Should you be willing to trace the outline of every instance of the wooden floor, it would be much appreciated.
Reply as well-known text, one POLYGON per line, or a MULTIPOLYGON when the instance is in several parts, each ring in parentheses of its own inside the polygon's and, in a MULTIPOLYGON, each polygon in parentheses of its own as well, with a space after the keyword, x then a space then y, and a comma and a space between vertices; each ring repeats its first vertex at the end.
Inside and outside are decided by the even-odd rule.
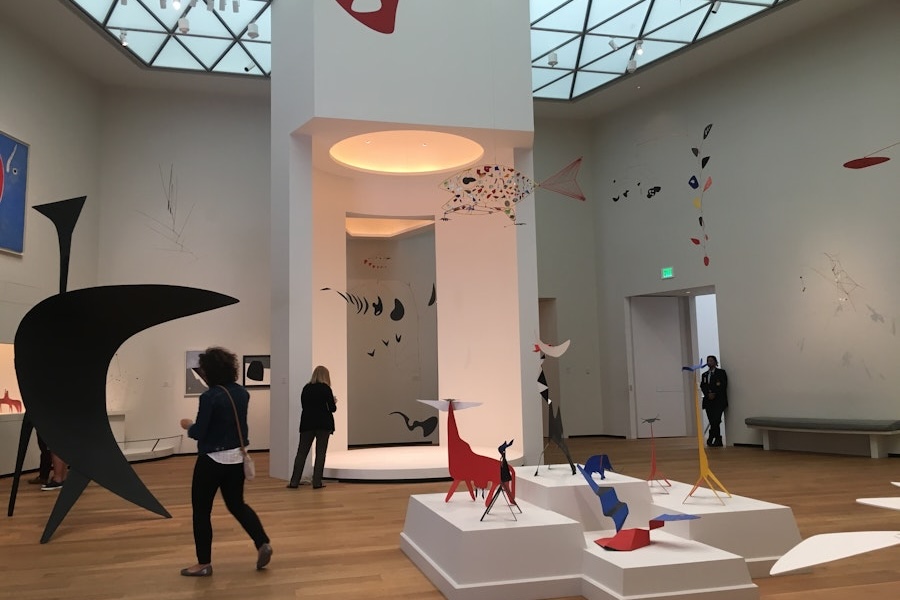
MULTIPOLYGON (((387 484, 327 482, 326 489, 286 489, 284 481, 262 477, 248 484, 247 500, 259 514, 272 540, 274 555, 268 570, 255 572, 255 548, 218 500, 214 513, 213 578, 191 579, 178 576, 180 568, 195 563, 191 531, 189 484, 194 457, 183 456, 134 465, 139 475, 174 517, 166 520, 138 508, 91 484, 47 545, 37 543, 56 495, 22 483, 14 517, 6 519, 0 531, 0 598, 92 600, 114 599, 145 600, 202 598, 229 599, 438 599, 443 597, 398 548, 409 495, 447 491, 448 483, 387 484)), ((856 497, 900 496, 900 489, 889 484, 900 479, 900 462, 897 458, 879 459, 765 451, 747 447, 709 450, 711 469, 731 493, 791 506, 803 537, 826 532, 870 530, 900 530, 900 513, 856 504, 856 497)), ((763 600, 895 600, 900 598, 900 548, 896 547, 814 568, 811 573, 756 580, 763 600)), ((583 438, 569 440, 574 459, 582 463, 591 454, 607 453, 619 473, 642 478, 648 475, 649 446, 646 440, 583 438)), ((696 440, 679 438, 657 440, 660 471, 670 479, 692 483, 698 478, 696 440)), ((0 497, 8 499, 12 478, 0 479, 0 497)), ((258 472, 267 473, 268 455, 256 454, 258 472)), ((564 460, 554 447, 549 456, 554 463, 564 460)), ((454 501, 467 501, 462 493, 454 501)))

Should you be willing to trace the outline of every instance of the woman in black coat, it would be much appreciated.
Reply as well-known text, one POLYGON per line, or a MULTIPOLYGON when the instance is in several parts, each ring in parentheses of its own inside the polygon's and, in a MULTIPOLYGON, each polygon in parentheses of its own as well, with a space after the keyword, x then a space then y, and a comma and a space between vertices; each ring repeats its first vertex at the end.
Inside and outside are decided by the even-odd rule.
POLYGON ((193 473, 191 496, 193 516, 193 526, 197 563, 182 570, 181 576, 204 577, 212 575, 211 553, 213 532, 211 522, 211 513, 216 492, 220 491, 227 508, 251 538, 256 548, 256 569, 262 569, 269 563, 272 553, 270 541, 258 517, 251 507, 244 502, 244 476, 242 445, 246 445, 248 433, 247 417, 249 394, 245 388, 236 382, 238 373, 237 356, 223 348, 211 346, 200 355, 198 373, 210 388, 200 396, 196 421, 181 419, 181 425, 192 439, 197 440, 198 454, 193 473))
POLYGON ((320 365, 315 368, 309 382, 304 387, 301 394, 300 440, 291 478, 287 487, 292 488, 298 487, 309 452, 314 440, 316 445, 316 450, 312 480, 314 490, 325 487, 322 481, 328 441, 335 428, 333 414, 336 410, 336 400, 330 386, 330 376, 327 368, 320 365))

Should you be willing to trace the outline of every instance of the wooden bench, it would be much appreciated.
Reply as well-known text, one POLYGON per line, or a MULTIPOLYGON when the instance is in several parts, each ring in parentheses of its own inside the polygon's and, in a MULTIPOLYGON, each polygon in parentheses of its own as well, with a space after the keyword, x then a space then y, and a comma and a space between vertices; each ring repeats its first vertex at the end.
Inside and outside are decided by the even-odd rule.
POLYGON ((744 422, 748 427, 761 430, 763 437, 763 446, 765 450, 769 450, 771 446, 770 432, 775 431, 813 433, 863 435, 868 436, 870 454, 872 458, 882 458, 887 456, 887 442, 891 436, 900 434, 900 420, 838 419, 809 418, 767 417, 747 417, 744 422))

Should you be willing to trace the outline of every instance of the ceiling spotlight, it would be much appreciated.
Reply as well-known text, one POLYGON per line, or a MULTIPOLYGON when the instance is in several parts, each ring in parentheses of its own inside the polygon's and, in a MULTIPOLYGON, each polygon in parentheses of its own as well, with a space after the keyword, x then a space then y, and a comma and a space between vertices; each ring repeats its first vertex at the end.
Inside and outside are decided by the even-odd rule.
POLYGON ((548 56, 548 65, 551 67, 555 67, 558 63, 558 57, 556 52, 551 52, 548 56))
POLYGON ((257 23, 251 22, 247 28, 247 36, 252 39, 255 39, 259 37, 259 28, 257 23))
POLYGON ((119 37, 121 45, 126 47, 128 46, 127 35, 127 31, 121 29, 119 37))
POLYGON ((639 39, 636 43, 635 50, 637 55, 642 55, 644 51, 643 50, 643 41, 639 39))
POLYGON ((219 0, 219 10, 224 12, 226 4, 226 0, 219 0))
POLYGON ((240 4, 240 0, 233 0, 232 4, 233 12, 237 13, 239 10, 240 4))
POLYGON ((213 11, 214 9, 214 0, 206 0, 206 4, 208 11, 213 11))
POLYGON ((172 6, 173 4, 173 9, 178 10, 180 10, 181 6, 181 4, 180 0, 173 0, 172 6))
POLYGON ((127 0, 120 0, 120 4, 123 6, 127 5, 127 0))
POLYGON ((190 0, 189 6, 193 8, 194 7, 196 6, 197 0, 190 0))
POLYGON ((615 38, 611 38, 608 43, 612 50, 615 51, 619 49, 619 47, 617 43, 616 42, 615 38))
POLYGON ((721 1, 717 0, 713 2, 713 4, 711 10, 712 13, 717 13, 721 5, 721 1))
POLYGON ((255 64, 253 61, 243 68, 245 72, 250 72, 254 67, 255 69, 255 64))
POLYGON ((167 6, 167 0, 160 0, 159 4, 161 9, 165 9, 167 6))
POLYGON ((178 20, 177 24, 178 26, 178 30, 183 34, 187 34, 190 29, 189 19, 183 17, 178 20))
POLYGON ((628 73, 632 73, 636 70, 637 66, 637 61, 633 58, 628 61, 626 69, 628 73))

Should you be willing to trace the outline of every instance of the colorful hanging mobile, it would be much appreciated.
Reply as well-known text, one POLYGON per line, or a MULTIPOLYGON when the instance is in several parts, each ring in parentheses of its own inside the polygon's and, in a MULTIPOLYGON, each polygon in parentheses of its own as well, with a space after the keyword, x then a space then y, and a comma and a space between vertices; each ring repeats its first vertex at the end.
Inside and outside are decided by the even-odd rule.
POLYGON ((441 183, 441 187, 451 192, 454 196, 443 205, 443 220, 448 221, 451 214, 504 214, 515 224, 522 224, 516 222, 515 205, 522 200, 532 194, 536 187, 540 187, 582 201, 586 199, 576 180, 582 159, 580 157, 543 182, 538 184, 522 173, 510 167, 499 165, 482 165, 470 168, 452 176, 441 183))

